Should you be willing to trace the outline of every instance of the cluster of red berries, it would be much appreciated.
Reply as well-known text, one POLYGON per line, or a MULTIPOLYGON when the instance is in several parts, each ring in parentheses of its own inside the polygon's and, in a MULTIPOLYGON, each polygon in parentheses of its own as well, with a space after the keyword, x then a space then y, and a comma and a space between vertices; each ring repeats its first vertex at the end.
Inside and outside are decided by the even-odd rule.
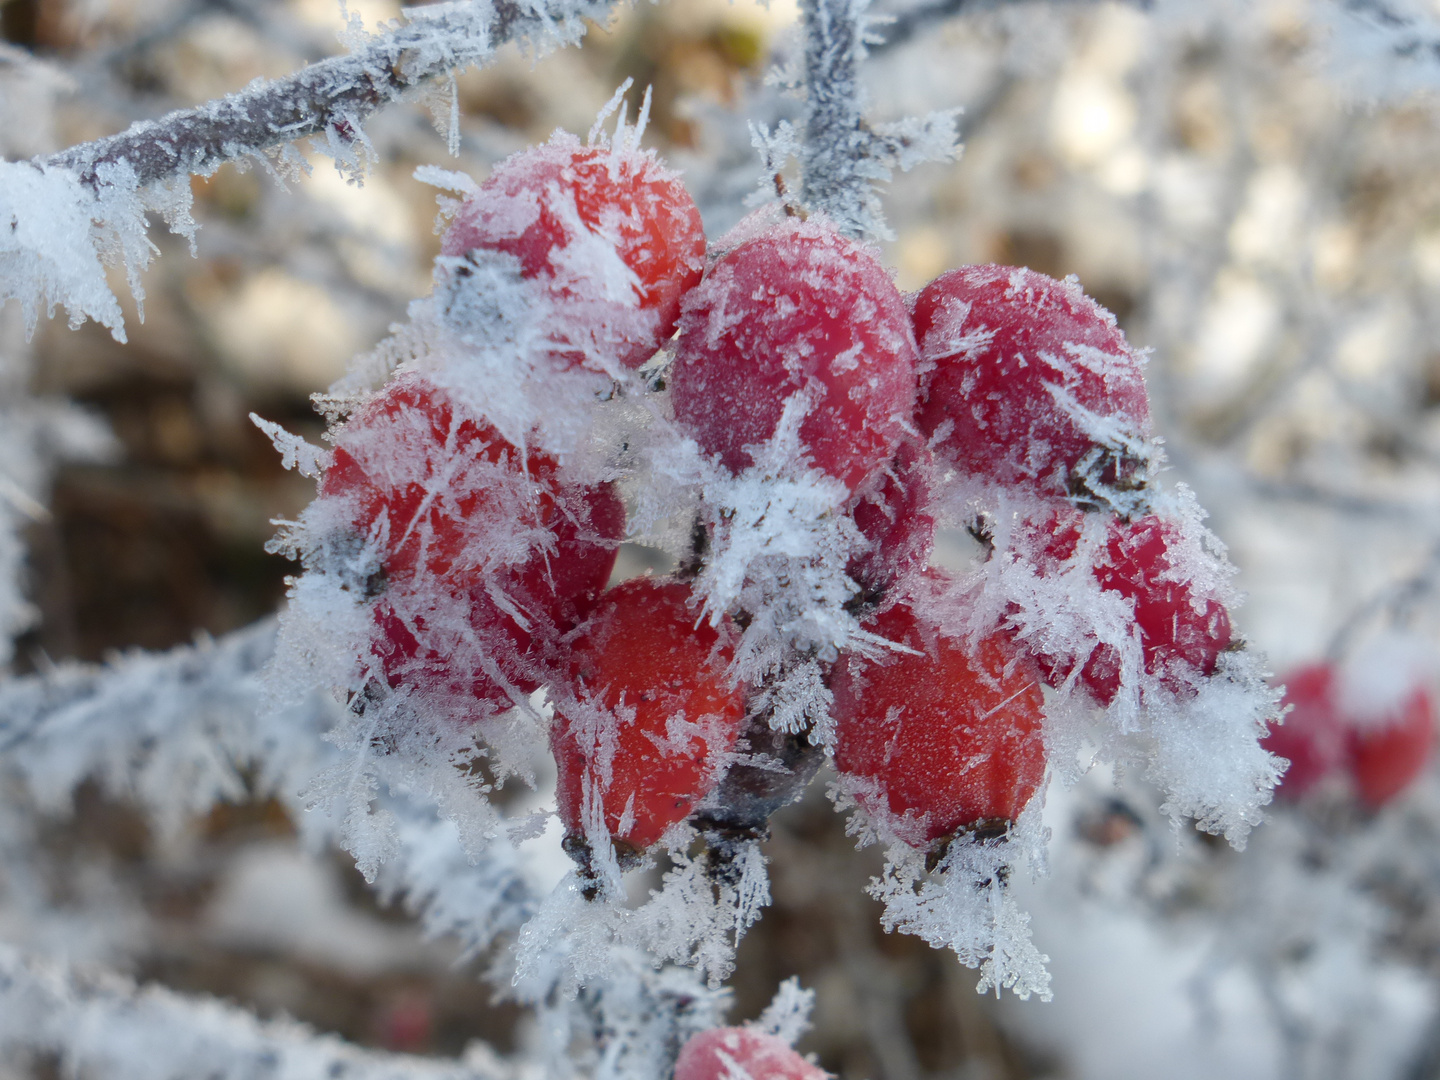
POLYGON ((1376 702, 1375 695, 1355 694, 1345 671, 1333 663, 1319 662, 1291 672, 1285 680, 1285 704, 1291 707, 1282 726, 1275 727, 1261 744, 1290 763, 1277 792, 1285 798, 1298 800, 1330 778, 1344 779, 1367 807, 1375 810, 1400 794, 1422 772, 1435 746, 1436 711, 1433 696, 1423 681, 1411 679, 1396 697, 1393 685, 1385 688, 1392 699, 1376 702))
MULTIPOLYGON (((679 180, 646 152, 559 139, 508 160, 461 206, 442 243, 450 260, 508 257, 517 276, 542 288, 556 325, 548 348, 557 373, 573 367, 637 368, 674 336, 668 391, 676 425, 725 470, 743 477, 771 439, 793 439, 794 464, 849 492, 835 508, 863 539, 845 568, 855 587, 847 612, 892 650, 844 651, 828 667, 834 762, 862 805, 916 847, 933 849, 958 833, 1003 834, 1045 777, 1042 685, 1079 684, 1102 706, 1116 698, 1123 672, 1113 647, 1041 656, 1007 624, 980 635, 955 629, 942 603, 950 579, 929 567, 940 485, 1017 489, 1042 509, 1018 524, 1038 571, 1071 561, 1086 515, 1103 514, 1109 539, 1093 562, 1094 585, 1130 605, 1146 671, 1178 692, 1211 674, 1232 636, 1224 607, 1191 584, 1176 553, 1177 527, 1147 511, 1150 419, 1140 360, 1107 313, 1073 283, 1006 266, 961 267, 905 298, 872 252, 814 218, 752 219, 707 255, 698 212, 679 180)), ((610 484, 578 482, 555 455, 514 445, 454 395, 411 371, 359 408, 335 436, 336 451, 320 488, 363 576, 374 627, 364 667, 395 692, 447 698, 466 718, 483 719, 549 687, 561 817, 573 846, 606 838, 623 851, 648 849, 712 795, 743 738, 751 755, 765 750, 769 722, 732 669, 738 635, 757 613, 735 610, 704 622, 692 572, 607 586, 626 514, 610 484)))

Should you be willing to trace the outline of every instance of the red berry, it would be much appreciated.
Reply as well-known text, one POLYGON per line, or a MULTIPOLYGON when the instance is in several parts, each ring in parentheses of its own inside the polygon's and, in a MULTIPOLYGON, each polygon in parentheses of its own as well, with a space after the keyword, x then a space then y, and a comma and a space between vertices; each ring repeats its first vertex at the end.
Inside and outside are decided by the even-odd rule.
POLYGON ((700 279, 704 264, 705 240, 699 212, 677 175, 664 168, 653 153, 618 147, 586 147, 562 132, 543 145, 529 148, 506 159, 462 206, 442 239, 442 254, 461 257, 478 248, 517 256, 524 277, 550 279, 552 297, 576 307, 589 323, 597 346, 627 366, 638 367, 673 333, 682 298, 700 279))
POLYGON ((1379 718, 1369 718, 1352 729, 1349 746, 1351 770, 1360 798, 1372 808, 1378 808, 1391 800, 1413 782, 1424 769, 1435 743, 1435 711, 1432 696, 1425 687, 1417 687, 1391 712, 1379 718))
POLYGON ((1094 495, 1096 486, 1125 487, 1144 480, 1144 467, 1137 457, 1138 443, 1149 436, 1148 401, 1139 356, 1129 348, 1112 315, 1087 296, 1073 280, 1058 281, 1027 269, 991 265, 956 268, 922 289, 915 303, 914 326, 922 357, 917 425, 960 473, 1006 484, 1023 484, 1051 494, 1094 495))
POLYGON ((613 839, 639 851, 654 845, 671 825, 683 820, 714 785, 728 753, 734 746, 743 716, 743 694, 727 677, 732 654, 727 635, 698 620, 689 585, 675 580, 635 578, 606 592, 572 648, 572 687, 557 701, 552 746, 558 767, 558 795, 561 820, 570 836, 586 836, 587 800, 602 810, 606 829, 613 839))
POLYGON ((701 1032, 691 1037, 682 1048, 675 1066, 674 1080, 826 1080, 830 1075, 804 1058, 777 1036, 743 1027, 722 1027, 701 1032))
POLYGON ((936 519, 927 511, 931 495, 930 479, 933 457, 928 448, 912 439, 903 439, 890 463, 870 477, 856 497, 851 513, 867 547, 852 558, 845 571, 861 588, 864 600, 880 603, 901 579, 925 570, 933 547, 936 519))
POLYGON ((1279 794, 1292 798, 1302 796, 1321 780, 1343 766, 1347 757, 1347 730, 1336 708, 1336 672, 1330 664, 1320 663, 1301 668, 1284 679, 1285 691, 1283 703, 1292 707, 1281 724, 1273 727, 1260 744, 1268 751, 1290 761, 1277 790, 1279 794))
POLYGON ((672 380, 675 416, 707 454, 718 454, 726 467, 737 473, 755 462, 750 449, 775 435, 786 402, 799 391, 811 395, 798 438, 813 465, 853 488, 893 454, 914 405, 916 356, 904 301, 873 253, 820 224, 787 219, 756 234, 718 260, 685 301, 672 380))
POLYGON ((1421 774, 1435 745, 1435 707, 1429 689, 1419 684, 1374 715, 1359 715, 1357 708, 1371 703, 1347 700, 1344 674, 1325 662, 1299 669, 1287 677, 1284 702, 1294 706, 1280 726, 1274 727, 1262 742, 1265 749, 1290 761, 1278 791, 1291 798, 1303 796, 1322 778, 1343 769, 1348 773, 1361 800, 1374 809, 1386 804, 1421 774))
POLYGON ((609 484, 591 487, 564 482, 555 460, 535 450, 524 455, 481 419, 465 415, 444 392, 418 376, 405 374, 360 409, 337 434, 333 462, 320 483, 321 496, 338 507, 341 533, 378 547, 383 575, 374 609, 376 635, 371 647, 390 685, 468 693, 493 705, 508 705, 515 690, 527 694, 539 686, 543 656, 557 638, 586 615, 608 580, 625 523, 623 505, 609 484))
MULTIPOLYGON (((1198 596, 1190 580, 1177 579, 1180 566, 1177 550, 1183 540, 1179 528, 1154 514, 1129 522, 1111 520, 1106 550, 1097 554, 1092 572, 1101 589, 1116 592, 1133 604, 1135 625, 1139 629, 1145 670, 1173 683, 1178 665, 1204 677, 1214 674, 1220 653, 1232 644, 1232 631, 1227 610, 1216 599, 1198 596)), ((1041 548, 1041 569, 1050 561, 1068 561, 1074 557, 1080 537, 1083 512, 1066 509, 1045 519, 1044 532, 1036 540, 1041 548)), ((1111 645, 1101 644, 1092 651, 1082 670, 1081 680, 1101 706, 1109 706, 1118 694, 1121 677, 1119 655, 1111 645)), ((1040 662, 1048 684, 1059 685, 1074 667, 1069 659, 1041 656, 1040 662)))
POLYGON ((876 785, 858 796, 866 809, 900 818, 902 834, 918 848, 963 830, 1014 822, 1044 778, 1046 758, 1042 735, 1043 695, 1036 666, 1002 634, 991 635, 972 647, 948 635, 909 604, 902 601, 865 623, 866 629, 919 653, 889 653, 874 661, 847 654, 836 666, 831 683, 836 730, 835 763, 840 774, 876 785))

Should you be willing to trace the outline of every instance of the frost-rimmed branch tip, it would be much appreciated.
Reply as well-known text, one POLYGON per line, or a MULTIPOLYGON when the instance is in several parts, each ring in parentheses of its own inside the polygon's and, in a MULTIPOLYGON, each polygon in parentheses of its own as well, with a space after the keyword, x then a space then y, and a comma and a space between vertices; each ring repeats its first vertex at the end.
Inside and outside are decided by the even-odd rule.
POLYGON ((538 46, 574 43, 584 33, 584 19, 603 20, 613 4, 607 0, 464 0, 408 10, 408 21, 370 39, 363 49, 313 64, 283 79, 257 80, 241 91, 192 109, 176 111, 156 121, 141 121, 119 134, 73 147, 44 159, 43 165, 71 170, 84 185, 97 189, 105 183, 101 170, 108 164, 127 162, 141 188, 186 174, 208 175, 227 161, 260 154, 304 138, 323 135, 339 156, 364 137, 359 125, 373 112, 437 76, 485 62, 501 44, 524 39, 538 46))
MULTIPOLYGON (((209 175, 226 162, 251 160, 301 173, 309 166, 291 144, 310 137, 351 176, 363 174, 374 151, 361 125, 373 112, 436 77, 486 62, 504 41, 525 40, 537 48, 573 43, 583 36, 586 18, 604 20, 614 0, 461 0, 410 11, 407 22, 391 24, 382 34, 360 38, 361 46, 348 55, 312 64, 282 80, 257 80, 238 93, 152 121, 143 121, 118 134, 24 163, 0 162, 0 221, 9 220, 9 231, 0 236, 0 301, 18 298, 31 331, 42 308, 67 307, 72 327, 90 317, 110 328, 117 340, 126 340, 120 306, 108 286, 104 267, 123 263, 136 304, 143 300, 140 277, 156 250, 147 238, 146 211, 160 211, 172 230, 193 240, 196 228, 190 217, 189 175, 209 175)), ((458 123, 451 80, 450 150, 458 150, 458 123)))
POLYGON ((866 12, 869 0, 802 0, 800 11, 804 35, 804 84, 807 100, 799 157, 802 181, 800 200, 805 207, 825 213, 840 231, 855 238, 889 238, 874 183, 889 180, 895 168, 905 171, 924 161, 953 161, 958 152, 955 111, 937 112, 888 124, 872 125, 863 117, 866 100, 858 75, 868 41, 866 12))

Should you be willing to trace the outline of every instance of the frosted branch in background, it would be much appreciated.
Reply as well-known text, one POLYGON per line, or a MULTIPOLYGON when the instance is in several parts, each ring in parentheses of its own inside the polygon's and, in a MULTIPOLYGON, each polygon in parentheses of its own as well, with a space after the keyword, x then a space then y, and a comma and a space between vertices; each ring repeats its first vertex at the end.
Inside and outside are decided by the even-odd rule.
POLYGON ((147 212, 159 212, 173 231, 194 240, 189 175, 209 175, 227 161, 257 160, 266 167, 302 171, 309 167, 292 144, 307 137, 352 175, 362 175, 373 152, 361 126, 375 110, 440 75, 484 63, 504 41, 524 39, 537 48, 576 42, 583 33, 585 18, 604 19, 610 4, 593 0, 558 3, 552 9, 475 0, 416 9, 405 23, 371 39, 356 53, 314 64, 283 80, 256 82, 244 90, 196 108, 136 124, 122 133, 26 163, 0 163, 0 217, 12 223, 0 240, 0 301, 18 299, 32 330, 40 310, 65 306, 73 327, 89 317, 108 327, 119 341, 125 340, 121 310, 107 283, 104 268, 121 264, 137 304, 144 299, 138 278, 156 250, 147 237, 147 212))
POLYGON ((185 997, 155 986, 139 987, 116 975, 84 972, 25 956, 11 947, 0 943, 0 1057, 9 1062, 54 1058, 66 1075, 97 1075, 113 1080, 175 1080, 202 1075, 217 1080, 292 1080, 343 1076, 360 1080, 501 1080, 518 1074, 483 1048, 455 1062, 366 1051, 287 1019, 263 1021, 244 1011, 212 999, 185 997))

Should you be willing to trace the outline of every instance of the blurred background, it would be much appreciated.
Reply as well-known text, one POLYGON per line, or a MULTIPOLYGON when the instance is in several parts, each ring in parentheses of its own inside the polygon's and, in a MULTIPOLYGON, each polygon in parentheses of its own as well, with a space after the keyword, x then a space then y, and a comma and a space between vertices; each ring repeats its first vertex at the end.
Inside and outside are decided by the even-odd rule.
MULTIPOLYGON (((1143 8, 1104 3, 896 6, 865 71, 876 119, 959 107, 965 152, 956 164, 920 166, 888 187, 886 259, 907 291, 954 265, 995 261, 1078 278, 1149 354, 1153 413, 1176 480, 1195 488, 1250 597, 1234 620, 1280 672, 1327 657, 1361 666, 1379 681, 1429 688, 1440 652, 1440 104, 1426 86, 1440 81, 1423 2, 1395 8, 1418 20, 1411 50, 1365 2, 1173 2, 1143 8)), ((156 225, 161 256, 144 278, 144 322, 130 303, 123 346, 100 327, 43 320, 31 342, 8 311, 2 376, 63 417, 37 459, 49 472, 44 506, 24 505, 23 589, 35 615, 14 640, 15 672, 232 632, 276 609, 295 566, 262 550, 277 518, 293 518, 314 494, 246 418, 252 410, 318 443, 323 426, 309 403, 429 290, 437 194, 411 174, 426 163, 483 176, 495 161, 561 127, 582 133, 625 77, 655 92, 647 141, 684 172, 713 238, 739 218, 762 176, 746 125, 798 114, 763 76, 794 47, 789 0, 675 0, 625 9, 576 48, 537 58, 509 48, 497 65, 458 78, 461 159, 450 158, 426 101, 382 111, 368 128, 378 160, 360 187, 320 157, 303 178, 229 166, 195 182, 197 253, 156 225)), ((1053 957, 1054 1003, 978 998, 974 974, 914 938, 884 934, 864 886, 880 853, 857 853, 820 788, 778 817, 769 851, 775 903, 741 946, 732 1019, 753 1018, 790 974, 818 993, 814 1027, 800 1046, 846 1080, 1180 1077, 1440 1077, 1440 784, 1433 768, 1378 809, 1338 788, 1280 804, 1243 854, 1168 824, 1141 778, 1098 768, 1075 791, 1051 791, 1052 875, 1019 887, 1039 948, 1053 957)), ((73 816, 45 818, 47 904, 90 928, 46 947, 386 1048, 453 1056, 478 1037, 506 1053, 531 1038, 525 1017, 401 912, 378 904, 347 859, 306 856, 277 803, 229 803, 162 840, 133 809, 84 788, 73 816)), ((90 139, 338 52, 342 15, 330 0, 7 0, 0 4, 0 150, 12 160, 90 139)), ((0 937, 38 943, 47 931, 6 898, 18 880, 0 864, 0 937)), ((401 13, 385 0, 348 3, 370 28, 401 13)))

